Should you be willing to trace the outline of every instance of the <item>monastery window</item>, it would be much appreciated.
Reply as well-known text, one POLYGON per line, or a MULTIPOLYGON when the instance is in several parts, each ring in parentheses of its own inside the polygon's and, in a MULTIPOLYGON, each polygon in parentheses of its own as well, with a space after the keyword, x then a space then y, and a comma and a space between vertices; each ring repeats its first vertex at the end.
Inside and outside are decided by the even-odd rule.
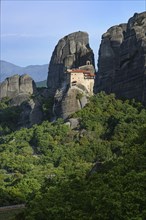
POLYGON ((90 60, 86 61, 86 65, 90 65, 90 61, 88 61, 90 60))
POLYGON ((73 81, 72 84, 72 86, 75 86, 77 82, 78 81, 73 81))

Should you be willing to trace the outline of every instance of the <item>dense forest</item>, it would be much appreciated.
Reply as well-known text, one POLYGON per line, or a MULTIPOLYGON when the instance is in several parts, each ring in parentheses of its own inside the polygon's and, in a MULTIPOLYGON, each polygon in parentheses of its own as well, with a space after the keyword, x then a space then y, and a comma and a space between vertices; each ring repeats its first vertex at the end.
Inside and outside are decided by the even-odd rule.
POLYGON ((9 108, 7 99, 3 100, 0 105, 0 140, 0 206, 26 203, 26 209, 15 218, 21 220, 106 220, 142 220, 146 219, 146 152, 146 110, 141 104, 131 100, 120 101, 115 98, 114 94, 108 95, 102 92, 91 97, 86 107, 70 116, 72 118, 77 118, 79 124, 73 129, 61 119, 51 123, 46 120, 42 124, 27 128, 16 130, 15 127, 21 109, 9 108))

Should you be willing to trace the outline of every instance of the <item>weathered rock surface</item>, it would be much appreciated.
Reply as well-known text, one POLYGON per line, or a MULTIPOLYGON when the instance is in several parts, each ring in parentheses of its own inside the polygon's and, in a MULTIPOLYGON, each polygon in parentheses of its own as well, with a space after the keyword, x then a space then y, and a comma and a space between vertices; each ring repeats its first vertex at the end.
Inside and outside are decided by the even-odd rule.
POLYGON ((89 45, 89 42, 88 33, 79 31, 68 35, 61 39, 56 46, 52 55, 51 60, 49 65, 49 69, 47 83, 49 91, 51 95, 54 95, 57 89, 60 88, 66 79, 65 69, 66 67, 73 68, 77 68, 77 67, 85 65, 87 60, 89 60, 91 64, 95 65, 94 64, 94 55, 89 45))
POLYGON ((146 106, 146 12, 138 14, 134 14, 134 17, 130 18, 127 24, 121 24, 117 26, 112 27, 104 34, 103 34, 99 52, 98 71, 96 79, 94 88, 94 92, 96 93, 103 90, 109 93, 113 92, 119 97, 123 97, 129 99, 134 98, 139 101, 143 102, 146 106))
POLYGON ((31 99, 21 104, 22 110, 20 117, 19 124, 18 126, 21 127, 31 127, 32 125, 41 123, 43 118, 43 115, 40 104, 37 99, 33 100, 34 99, 31 99))
POLYGON ((79 68, 81 65, 83 69, 87 69, 86 64, 87 60, 92 65, 88 65, 88 69, 90 67, 92 71, 90 72, 94 72, 94 55, 92 50, 89 45, 89 38, 87 33, 79 31, 68 35, 61 39, 58 43, 54 50, 50 63, 49 68, 47 83, 49 91, 50 96, 54 96, 54 104, 53 111, 56 117, 61 117, 65 119, 71 114, 75 112, 84 107, 87 102, 87 98, 88 94, 86 94, 84 86, 80 85, 77 87, 71 88, 67 81, 66 68, 72 69, 73 68, 79 68), (83 94, 82 98, 78 99, 77 96, 79 92, 83 94))
POLYGON ((20 115, 18 127, 29 127, 33 125, 33 124, 37 124, 41 122, 43 117, 43 114, 41 109, 41 105, 38 99, 39 98, 33 98, 30 96, 37 96, 37 91, 36 86, 34 82, 30 76, 26 74, 25 74, 21 76, 17 75, 11 76, 13 77, 6 78, 6 80, 0 84, 0 99, 4 98, 5 97, 9 97, 10 101, 9 102, 10 106, 21 106, 22 111, 20 115))
POLYGON ((87 93, 83 90, 77 87, 72 87, 74 88, 69 88, 69 90, 62 95, 64 96, 55 97, 54 110, 54 114, 57 116, 55 117, 60 117, 64 119, 65 119, 70 115, 84 107, 87 103, 87 93))
POLYGON ((12 98, 20 94, 24 93, 30 95, 36 92, 36 87, 34 82, 30 76, 26 74, 25 74, 21 76, 17 75, 14 75, 10 77, 5 79, 0 85, 0 99, 6 97, 12 98))
POLYGON ((65 124, 67 125, 72 129, 77 129, 79 124, 79 119, 77 118, 70 118, 70 120, 69 118, 65 124))

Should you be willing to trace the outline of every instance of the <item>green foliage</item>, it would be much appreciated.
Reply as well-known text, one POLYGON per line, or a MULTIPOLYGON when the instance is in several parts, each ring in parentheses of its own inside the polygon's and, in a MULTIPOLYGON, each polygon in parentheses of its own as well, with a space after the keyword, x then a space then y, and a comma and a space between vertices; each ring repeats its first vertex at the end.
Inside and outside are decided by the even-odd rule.
POLYGON ((19 121, 19 116, 21 112, 21 107, 19 106, 10 106, 9 101, 10 103, 10 99, 6 97, 7 98, 3 98, 0 102, 0 135, 4 135, 9 133, 15 130, 16 130, 18 121, 19 121))
POLYGON ((45 99, 47 98, 42 98, 41 103, 42 101, 42 110, 44 114, 44 120, 50 119, 52 116, 52 110, 54 102, 54 99, 53 98, 49 98, 45 99))
POLYGON ((2 100, 0 102, 0 110, 7 108, 9 105, 9 101, 11 100, 7 97, 6 97, 2 98, 2 100))
POLYGON ((36 82, 37 89, 38 88, 46 88, 47 86, 47 80, 43 80, 43 81, 36 82))
POLYGON ((146 216, 145 206, 146 202, 145 193, 146 171, 146 111, 141 104, 131 101, 124 101, 116 100, 113 94, 106 96, 104 92, 92 97, 86 107, 72 116, 78 118, 79 122, 77 129, 72 130, 60 119, 53 123, 45 121, 40 125, 36 125, 29 129, 22 129, 0 138, 0 150, 1 154, 0 163, 0 182, 2 199, 0 200, 2 205, 6 204, 27 203, 27 208, 25 213, 19 214, 19 219, 35 220, 39 219, 48 220, 61 220, 59 219, 74 220, 80 219, 87 220, 102 220, 114 219, 121 220, 129 219, 138 220, 144 220, 146 216))

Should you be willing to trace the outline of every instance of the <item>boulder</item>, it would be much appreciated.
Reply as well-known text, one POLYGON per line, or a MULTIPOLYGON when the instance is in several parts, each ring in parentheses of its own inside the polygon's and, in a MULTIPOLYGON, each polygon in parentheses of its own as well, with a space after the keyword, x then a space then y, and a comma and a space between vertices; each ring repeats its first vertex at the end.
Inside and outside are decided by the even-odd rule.
POLYGON ((73 114, 73 113, 78 111, 85 106, 88 101, 88 97, 87 93, 82 90, 76 86, 77 87, 69 88, 63 95, 56 97, 55 96, 55 100, 53 110, 56 117, 58 118, 60 117, 64 119, 68 118, 69 115, 73 114))
POLYGON ((69 124, 70 122, 70 128, 72 129, 76 129, 78 127, 79 123, 79 119, 77 118, 70 118, 71 119, 68 119, 69 124))

